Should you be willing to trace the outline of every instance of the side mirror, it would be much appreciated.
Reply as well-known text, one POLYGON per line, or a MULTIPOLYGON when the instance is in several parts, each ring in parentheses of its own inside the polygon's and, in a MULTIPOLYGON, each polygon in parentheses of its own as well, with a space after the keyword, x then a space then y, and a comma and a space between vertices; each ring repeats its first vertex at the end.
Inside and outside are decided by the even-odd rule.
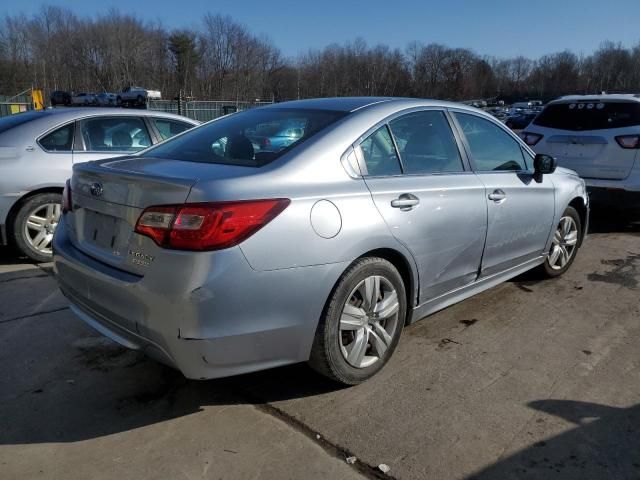
POLYGON ((547 174, 551 174, 556 170, 557 164, 557 160, 553 157, 548 155, 542 154, 536 154, 534 161, 534 173, 538 175, 547 174))

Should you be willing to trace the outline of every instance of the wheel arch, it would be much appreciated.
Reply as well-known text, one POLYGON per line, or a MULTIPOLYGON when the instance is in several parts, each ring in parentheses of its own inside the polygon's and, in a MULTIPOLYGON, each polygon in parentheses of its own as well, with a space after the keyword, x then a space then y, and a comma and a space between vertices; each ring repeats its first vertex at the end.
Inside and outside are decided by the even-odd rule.
POLYGON ((16 216, 26 201, 40 194, 54 193, 63 194, 64 186, 48 186, 29 191, 21 197, 13 204, 8 213, 5 222, 6 235, 7 243, 9 243, 13 233, 13 225, 16 216))
POLYGON ((404 282, 407 299, 407 308, 405 324, 409 324, 411 317, 411 312, 413 308, 417 303, 418 296, 417 287, 418 283, 417 272, 415 266, 404 254, 397 250, 390 248, 379 248, 368 251, 357 258, 378 257, 387 260, 398 270, 404 282))
POLYGON ((578 245, 580 247, 587 233, 588 223, 588 209, 583 197, 579 196, 574 198, 569 202, 568 206, 573 207, 578 213, 580 219, 582 230, 578 245))

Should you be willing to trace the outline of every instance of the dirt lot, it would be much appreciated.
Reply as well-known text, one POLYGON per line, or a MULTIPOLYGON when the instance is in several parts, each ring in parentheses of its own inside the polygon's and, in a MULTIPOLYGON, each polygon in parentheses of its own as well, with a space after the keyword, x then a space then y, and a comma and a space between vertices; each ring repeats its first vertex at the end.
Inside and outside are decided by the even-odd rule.
POLYGON ((508 282, 408 327, 390 364, 373 380, 356 388, 340 389, 301 365, 229 379, 203 382, 187 381, 180 374, 109 342, 72 316, 57 289, 49 266, 35 266, 13 258, 7 250, 0 251, 0 450, 0 479, 159 479, 198 478, 216 479, 357 478, 378 476, 381 462, 391 467, 386 477, 408 479, 535 479, 640 478, 640 280, 640 223, 609 223, 598 218, 571 271, 561 279, 539 282, 524 277, 508 282), (358 457, 354 466, 346 463, 347 456, 358 457))

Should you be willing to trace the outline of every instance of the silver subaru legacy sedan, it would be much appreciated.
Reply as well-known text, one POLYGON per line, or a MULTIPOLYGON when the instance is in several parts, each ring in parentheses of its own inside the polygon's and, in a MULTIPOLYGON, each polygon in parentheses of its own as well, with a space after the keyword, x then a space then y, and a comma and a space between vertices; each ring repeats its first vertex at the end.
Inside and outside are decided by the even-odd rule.
POLYGON ((294 101, 234 114, 193 129, 137 155, 76 165, 63 197, 63 214, 53 241, 55 269, 61 290, 69 299, 73 312, 103 334, 132 349, 138 349, 196 379, 221 377, 306 361, 319 372, 345 384, 357 384, 375 375, 388 361, 398 343, 403 326, 535 267, 545 276, 559 276, 572 265, 587 229, 589 205, 584 182, 574 172, 556 167, 553 157, 535 155, 517 136, 487 114, 459 104, 426 100, 369 97, 294 101), (297 134, 288 142, 268 140, 294 129, 297 134))
POLYGON ((31 111, 0 118, 0 245, 10 244, 22 254, 37 262, 50 261, 53 233, 59 220, 61 196, 66 180, 71 176, 73 164, 134 153, 201 123, 185 117, 157 111, 102 108, 55 108, 41 111, 31 111))

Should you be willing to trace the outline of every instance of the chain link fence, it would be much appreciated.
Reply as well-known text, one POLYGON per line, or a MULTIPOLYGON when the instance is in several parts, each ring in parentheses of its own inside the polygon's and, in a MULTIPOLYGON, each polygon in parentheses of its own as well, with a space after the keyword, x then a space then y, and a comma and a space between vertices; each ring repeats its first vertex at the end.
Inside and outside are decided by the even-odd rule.
POLYGON ((227 114, 271 104, 271 102, 226 101, 190 101, 164 100, 149 100, 147 104, 148 109, 183 115, 195 120, 206 122, 227 114))

